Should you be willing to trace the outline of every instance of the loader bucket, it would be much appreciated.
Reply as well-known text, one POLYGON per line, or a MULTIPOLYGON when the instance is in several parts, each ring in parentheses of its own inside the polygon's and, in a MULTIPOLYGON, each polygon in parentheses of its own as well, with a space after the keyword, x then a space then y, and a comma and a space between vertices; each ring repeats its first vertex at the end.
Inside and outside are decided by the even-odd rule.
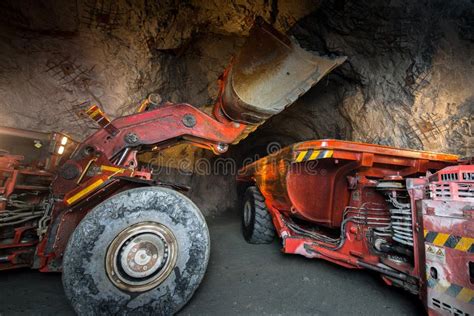
POLYGON ((332 70, 344 62, 346 57, 329 58, 302 49, 295 41, 280 33, 262 20, 258 20, 251 29, 250 35, 230 69, 225 79, 222 97, 222 110, 231 120, 254 124, 262 123, 271 116, 280 112, 295 101, 332 70))

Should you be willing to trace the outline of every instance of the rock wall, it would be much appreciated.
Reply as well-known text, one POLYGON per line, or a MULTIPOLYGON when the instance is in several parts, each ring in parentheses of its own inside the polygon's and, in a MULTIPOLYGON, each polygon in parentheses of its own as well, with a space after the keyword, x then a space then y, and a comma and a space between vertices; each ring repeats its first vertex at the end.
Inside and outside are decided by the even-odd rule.
POLYGON ((468 156, 474 154, 474 43, 474 6, 472 2, 462 1, 448 3, 440 1, 391 1, 389 5, 382 1, 325 1, 318 10, 301 20, 290 31, 304 47, 329 54, 333 53, 349 56, 348 61, 295 104, 292 109, 270 121, 251 138, 250 143, 273 134, 277 131, 292 142, 312 138, 338 138, 410 148, 455 153, 468 156))
POLYGON ((96 103, 112 117, 131 113, 140 101, 152 92, 159 92, 166 99, 178 102, 188 102, 200 107, 211 102, 217 92, 215 82, 235 50, 235 46, 248 31, 256 15, 260 15, 272 21, 280 29, 285 31, 299 19, 315 8, 315 2, 307 0, 302 1, 296 6, 291 5, 291 1, 282 1, 275 7, 276 1, 174 1, 82 0, 72 1, 50 0, 27 0, 23 1, 5 0, 0 5, 2 12, 0 43, 0 125, 11 126, 47 131, 56 130, 66 132, 79 139, 92 132, 93 124, 77 115, 91 103, 96 103))
MULTIPOLYGON (((258 1, 220 1, 80 0, 74 1, 46 0, 4 1, 0 4, 3 17, 0 24, 0 125, 47 131, 60 130, 81 140, 96 127, 79 113, 91 103, 99 104, 111 117, 132 113, 140 101, 152 92, 158 92, 167 100, 190 103, 204 108, 214 102, 217 92, 216 80, 233 54, 243 42, 255 16, 261 15, 281 31, 289 32, 306 48, 324 53, 348 56, 348 61, 311 90, 286 111, 271 119, 223 157, 235 159, 237 165, 246 157, 253 157, 298 141, 317 138, 338 138, 419 149, 442 151, 467 155, 474 155, 474 4, 470 1, 349 1, 339 0, 315 1, 266 0, 258 1)), ((235 207, 237 199, 233 175, 214 170, 205 175, 192 174, 192 167, 184 174, 174 173, 167 178, 191 186, 191 196, 207 215, 235 207)), ((209 153, 189 148, 178 148, 162 156, 182 159, 191 156, 193 164, 202 157, 215 162, 209 153)))

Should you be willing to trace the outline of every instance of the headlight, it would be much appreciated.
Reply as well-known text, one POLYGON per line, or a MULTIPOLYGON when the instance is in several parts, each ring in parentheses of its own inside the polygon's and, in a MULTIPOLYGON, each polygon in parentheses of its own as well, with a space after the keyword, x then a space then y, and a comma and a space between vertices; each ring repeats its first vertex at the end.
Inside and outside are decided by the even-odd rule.
MULTIPOLYGON (((65 147, 61 145, 58 149, 57 152, 57 154, 62 155, 64 153, 65 147)), ((67 142, 67 139, 66 140, 67 142)))

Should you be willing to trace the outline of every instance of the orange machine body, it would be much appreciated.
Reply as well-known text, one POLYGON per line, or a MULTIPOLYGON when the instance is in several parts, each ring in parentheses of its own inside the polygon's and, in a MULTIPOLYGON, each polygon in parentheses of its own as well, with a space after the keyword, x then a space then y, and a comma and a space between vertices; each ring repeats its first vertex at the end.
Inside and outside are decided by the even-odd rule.
POLYGON ((282 252, 302 255, 309 258, 320 258, 348 268, 369 269, 378 272, 387 284, 398 286, 420 296, 431 313, 438 314, 448 312, 443 303, 448 304, 451 311, 462 311, 468 314, 474 310, 474 290, 472 286, 474 253, 473 238, 474 173, 471 165, 459 165, 459 157, 455 155, 403 149, 346 141, 328 139, 308 141, 295 144, 245 166, 239 171, 238 180, 247 185, 256 185, 264 197, 275 228, 283 243, 282 252), (450 172, 451 168, 460 168, 458 177, 441 175, 450 172), (454 242, 448 245, 439 244, 441 239, 445 243, 449 238, 454 242), (435 196, 444 193, 442 202, 435 196), (426 248, 435 253, 426 255, 426 248))

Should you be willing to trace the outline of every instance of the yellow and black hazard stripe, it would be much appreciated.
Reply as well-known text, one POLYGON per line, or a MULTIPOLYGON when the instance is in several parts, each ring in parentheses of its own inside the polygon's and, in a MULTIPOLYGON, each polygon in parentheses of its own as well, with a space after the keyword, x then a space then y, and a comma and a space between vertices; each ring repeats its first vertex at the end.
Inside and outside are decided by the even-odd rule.
POLYGON ((450 234, 435 232, 427 230, 424 230, 425 241, 437 246, 441 247, 445 247, 462 251, 472 253, 474 253, 474 238, 458 236, 450 234))
POLYGON ((297 162, 301 162, 320 159, 327 158, 331 158, 333 155, 333 150, 315 150, 309 149, 311 150, 306 150, 300 151, 296 153, 294 161, 297 162))
POLYGON ((110 123, 110 121, 105 115, 103 111, 96 105, 92 105, 89 109, 86 110, 86 114, 92 119, 98 123, 101 127, 104 127, 110 123))
POLYGON ((447 295, 465 303, 474 304, 474 290, 470 288, 465 287, 449 282, 445 280, 435 279, 431 277, 429 272, 427 272, 427 286, 432 289, 441 294, 447 295))
POLYGON ((111 122, 110 120, 104 113, 97 105, 92 105, 92 106, 84 112, 92 119, 98 123, 100 127, 104 128, 110 134, 115 136, 119 131, 111 122))

